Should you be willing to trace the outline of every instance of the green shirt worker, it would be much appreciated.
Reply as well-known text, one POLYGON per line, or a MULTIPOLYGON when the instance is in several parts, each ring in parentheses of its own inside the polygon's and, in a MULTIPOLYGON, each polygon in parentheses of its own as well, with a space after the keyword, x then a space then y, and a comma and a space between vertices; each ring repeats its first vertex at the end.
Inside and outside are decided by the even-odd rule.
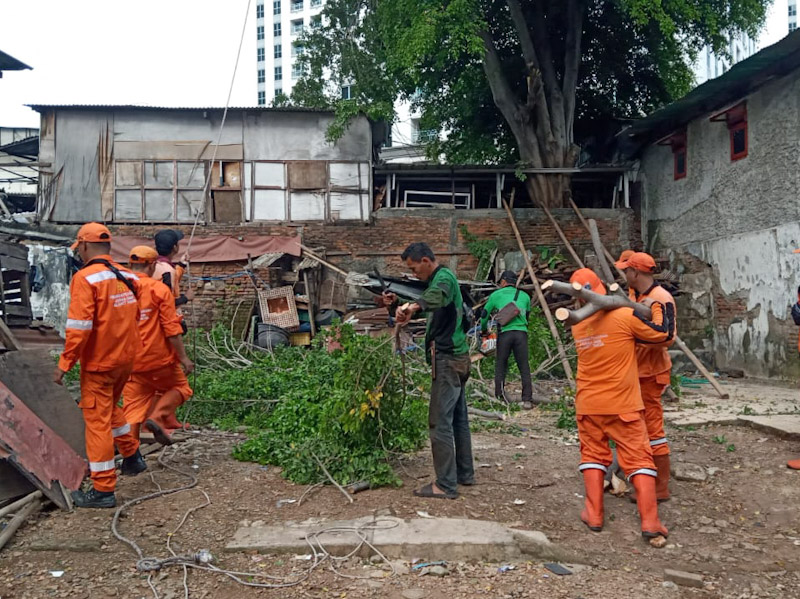
MULTIPOLYGON (((432 383, 429 410, 429 430, 436 480, 413 492, 416 496, 454 499, 458 497, 457 485, 474 485, 474 468, 465 391, 471 365, 466 337, 466 327, 463 317, 463 301, 458 282, 453 272, 438 263, 430 247, 424 243, 411 243, 400 257, 417 278, 428 283, 427 288, 415 302, 398 307, 396 314, 397 324, 406 325, 416 312, 427 313, 427 326, 425 344, 426 354, 432 367, 432 383)), ((386 294, 386 301, 394 301, 393 294, 386 294)))
POLYGON ((532 384, 530 372, 527 327, 531 304, 528 294, 516 288, 517 274, 512 271, 503 271, 500 280, 500 288, 491 294, 484 308, 484 314, 481 320, 482 331, 486 331, 490 315, 500 310, 513 301, 520 313, 502 327, 498 324, 498 335, 496 349, 495 382, 495 394, 498 399, 509 401, 504 392, 504 388, 510 355, 513 354, 521 375, 522 383, 522 402, 525 409, 532 409, 532 384))

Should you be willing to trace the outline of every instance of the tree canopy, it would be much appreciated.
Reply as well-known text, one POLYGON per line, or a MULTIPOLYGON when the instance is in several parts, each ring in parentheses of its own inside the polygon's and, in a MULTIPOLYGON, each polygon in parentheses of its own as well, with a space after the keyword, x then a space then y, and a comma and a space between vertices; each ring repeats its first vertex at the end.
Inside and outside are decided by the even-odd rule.
MULTIPOLYGON (((708 45, 725 57, 730 37, 744 32, 757 37, 771 0, 483 0, 327 0, 322 27, 309 31, 302 40, 305 74, 292 93, 291 103, 334 108, 338 117, 328 134, 334 138, 341 134, 351 117, 359 113, 391 122, 396 98, 409 102, 421 114, 421 128, 441 131, 445 134, 426 143, 429 156, 445 156, 450 163, 515 163, 537 169, 572 167, 578 162, 580 147, 603 156, 602 140, 613 134, 620 121, 640 117, 688 92, 693 84, 691 65, 700 49, 708 45), (350 99, 341 100, 341 85, 351 85, 350 99)), ((533 176, 527 181, 530 194, 540 203, 559 206, 565 182, 561 177, 533 176)))

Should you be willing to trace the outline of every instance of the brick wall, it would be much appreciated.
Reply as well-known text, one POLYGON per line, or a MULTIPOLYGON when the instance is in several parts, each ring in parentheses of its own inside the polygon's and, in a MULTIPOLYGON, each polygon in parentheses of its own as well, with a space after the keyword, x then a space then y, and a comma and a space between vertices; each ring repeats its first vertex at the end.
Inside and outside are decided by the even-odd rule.
MULTIPOLYGON (((477 261, 468 251, 460 230, 463 225, 475 236, 496 239, 500 253, 519 250, 505 211, 479 210, 472 211, 383 209, 374 214, 370 223, 353 223, 289 225, 252 223, 241 225, 216 225, 199 227, 194 235, 301 235, 304 244, 309 247, 325 247, 331 262, 346 270, 366 272, 375 268, 388 274, 408 272, 398 257, 410 242, 423 241, 430 245, 441 262, 455 270, 462 278, 472 278, 477 267, 477 261)), ((243 262, 192 264, 191 277, 221 278, 193 284, 196 300, 191 304, 194 315, 187 314, 195 325, 206 327, 217 321, 228 321, 240 299, 246 307, 254 298, 253 286, 247 277, 226 278, 245 267, 243 262)), ((585 217, 596 219, 601 237, 614 256, 624 248, 640 246, 639 229, 631 210, 586 210, 585 217)), ((569 255, 545 214, 535 209, 515 210, 515 218, 526 247, 533 250, 538 246, 552 247, 564 255, 569 255)), ((593 251, 590 236, 571 210, 555 210, 553 214, 580 256, 593 251)), ((137 225, 111 226, 114 235, 152 236, 160 227, 137 225)), ((175 226, 189 237, 192 226, 175 226)), ((265 271, 258 274, 266 280, 265 271)))

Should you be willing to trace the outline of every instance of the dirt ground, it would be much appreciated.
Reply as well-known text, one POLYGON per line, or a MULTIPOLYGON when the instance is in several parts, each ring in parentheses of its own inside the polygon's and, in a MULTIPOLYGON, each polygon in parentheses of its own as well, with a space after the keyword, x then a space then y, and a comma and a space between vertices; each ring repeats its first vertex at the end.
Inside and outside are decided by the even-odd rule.
MULTIPOLYGON (((800 454, 800 444, 781 440, 749 428, 726 426, 668 428, 674 463, 688 462, 704 466, 711 474, 704 483, 672 481, 673 500, 661 505, 661 516, 671 532, 666 549, 652 549, 640 539, 636 509, 627 499, 606 495, 606 527, 601 534, 590 533, 579 520, 583 489, 577 468, 579 453, 575 434, 555 428, 557 414, 539 409, 514 415, 506 429, 475 432, 473 439, 478 485, 463 489, 458 501, 413 498, 411 490, 429 479, 432 463, 427 450, 403 462, 404 487, 363 491, 350 505, 335 488, 327 487, 309 493, 302 504, 279 504, 280 499, 299 499, 306 489, 285 481, 277 468, 237 462, 230 457, 230 449, 241 436, 213 431, 196 431, 192 438, 176 446, 170 463, 198 474, 199 488, 149 501, 132 508, 120 524, 121 533, 134 539, 148 556, 168 557, 167 539, 178 554, 209 549, 220 568, 282 576, 300 573, 308 564, 290 557, 224 552, 224 547, 242 521, 270 524, 314 518, 347 519, 378 513, 413 519, 421 509, 434 516, 493 520, 544 533, 553 541, 581 556, 586 567, 576 567, 572 576, 555 576, 538 563, 524 562, 501 574, 496 563, 449 563, 447 577, 422 576, 412 571, 389 577, 385 565, 353 558, 340 570, 356 579, 337 575, 323 564, 298 586, 272 590, 248 588, 218 574, 192 570, 187 578, 191 597, 244 599, 257 596, 403 599, 414 597, 555 597, 559 598, 682 597, 800 597, 800 474, 785 469, 785 459, 800 454), (704 588, 678 587, 663 580, 666 568, 703 575, 704 588), (175 535, 170 534, 189 509, 205 502, 201 489, 211 497, 211 505, 193 512, 175 535)), ((111 536, 112 511, 80 510, 68 514, 53 510, 39 514, 24 526, 0 555, 0 599, 54 597, 153 597, 146 576, 136 571, 134 552, 111 536)), ((151 473, 120 480, 118 499, 124 501, 156 490, 155 481, 166 489, 184 484, 186 479, 158 466, 155 453, 148 458, 151 473)), ((168 568, 152 578, 161 598, 184 597, 182 568, 168 568)), ((679 406, 682 410, 697 400, 687 396, 679 406)), ((411 557, 436 561, 436 555, 428 555, 411 557)), ((760 395, 769 397, 768 387, 760 395)))

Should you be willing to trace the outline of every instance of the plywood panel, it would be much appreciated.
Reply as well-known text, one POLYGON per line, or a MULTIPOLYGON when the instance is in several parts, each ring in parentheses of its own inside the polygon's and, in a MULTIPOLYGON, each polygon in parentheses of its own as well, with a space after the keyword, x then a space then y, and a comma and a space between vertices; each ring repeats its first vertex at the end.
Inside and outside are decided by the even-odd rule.
POLYGON ((178 221, 187 222, 192 222, 195 220, 198 210, 202 210, 204 194, 203 190, 177 190, 177 217, 178 221))
POLYGON ((242 220, 242 214, 241 193, 238 191, 216 191, 213 193, 214 203, 215 222, 240 223, 242 220))
POLYGON ((214 156, 214 144, 209 141, 185 140, 187 141, 115 141, 114 154, 116 159, 174 160, 196 161, 200 160, 209 161, 213 157, 217 160, 240 160, 244 157, 242 144, 220 145, 217 149, 216 156, 214 156))
POLYGON ((332 162, 329 167, 330 169, 330 181, 331 187, 339 187, 357 189, 361 189, 361 183, 359 175, 359 163, 340 163, 332 162))
POLYGON ((344 193, 332 192, 330 196, 331 220, 361 220, 360 194, 344 193))
POLYGON ((142 197, 141 190, 117 190, 115 196, 115 201, 114 220, 129 220, 142 221, 142 197))
POLYGON ((327 164, 323 161, 294 161, 288 163, 288 170, 289 188, 301 190, 312 189, 324 189, 328 187, 327 164))

